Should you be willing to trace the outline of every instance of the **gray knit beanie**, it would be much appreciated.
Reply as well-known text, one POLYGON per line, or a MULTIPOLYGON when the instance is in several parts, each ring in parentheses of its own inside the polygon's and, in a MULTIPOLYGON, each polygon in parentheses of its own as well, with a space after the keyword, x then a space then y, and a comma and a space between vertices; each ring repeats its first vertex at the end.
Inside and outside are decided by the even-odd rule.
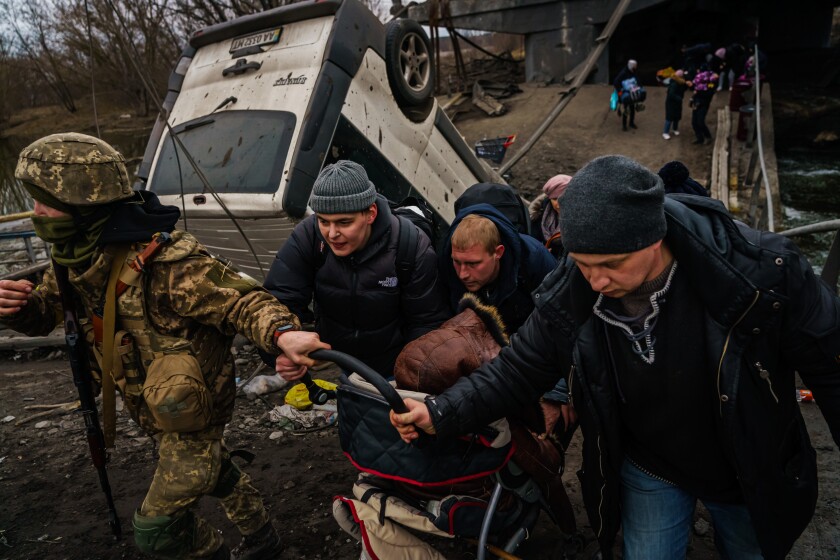
POLYGON ((363 167, 357 163, 347 160, 340 160, 323 168, 314 182, 313 190, 309 201, 309 205, 315 213, 332 214, 358 212, 366 209, 372 205, 376 198, 376 191, 374 185, 369 179, 363 167))
POLYGON ((667 227, 664 212, 664 191, 662 179, 634 160, 618 155, 607 155, 592 160, 574 175, 559 202, 561 208, 560 217, 560 228, 564 247, 571 252, 587 254, 623 254, 643 249, 664 238, 667 227))

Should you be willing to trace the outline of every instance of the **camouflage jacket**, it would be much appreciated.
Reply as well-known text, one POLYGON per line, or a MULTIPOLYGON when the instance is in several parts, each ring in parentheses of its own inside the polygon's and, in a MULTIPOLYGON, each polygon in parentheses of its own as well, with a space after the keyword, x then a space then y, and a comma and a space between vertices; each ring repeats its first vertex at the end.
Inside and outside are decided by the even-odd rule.
MULTIPOLYGON (((164 247, 150 263, 137 286, 130 286, 117 300, 117 328, 133 335, 143 369, 163 350, 184 347, 198 359, 206 383, 213 397, 213 412, 210 425, 220 435, 224 425, 231 418, 235 393, 233 357, 230 348, 233 336, 239 332, 266 352, 277 354, 273 339, 274 329, 291 323, 299 327, 298 318, 253 280, 236 272, 211 256, 191 234, 177 230, 172 234, 173 242, 164 247)), ((5 321, 8 327, 32 336, 47 334, 62 322, 61 303, 52 267, 50 268, 27 305, 5 321)), ((79 312, 89 318, 104 301, 104 292, 116 249, 109 245, 94 255, 92 266, 84 272, 70 270, 70 281, 82 304, 79 312)), ((133 417, 148 431, 157 431, 141 399, 126 398, 126 403, 133 417)), ((143 249, 143 244, 134 244, 129 251, 127 262, 143 249)))

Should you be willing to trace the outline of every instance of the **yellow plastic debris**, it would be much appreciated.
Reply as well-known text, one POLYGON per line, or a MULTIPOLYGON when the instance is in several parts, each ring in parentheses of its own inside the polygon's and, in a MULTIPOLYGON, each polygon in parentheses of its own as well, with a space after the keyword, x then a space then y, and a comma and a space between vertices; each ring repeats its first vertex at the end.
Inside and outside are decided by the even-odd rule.
MULTIPOLYGON (((309 398, 309 392, 303 383, 298 383, 289 390, 285 396, 285 403, 300 410, 306 410, 312 407, 312 403, 309 398)), ((337 384, 319 379, 313 379, 314 383, 325 390, 335 391, 337 388, 337 384)))

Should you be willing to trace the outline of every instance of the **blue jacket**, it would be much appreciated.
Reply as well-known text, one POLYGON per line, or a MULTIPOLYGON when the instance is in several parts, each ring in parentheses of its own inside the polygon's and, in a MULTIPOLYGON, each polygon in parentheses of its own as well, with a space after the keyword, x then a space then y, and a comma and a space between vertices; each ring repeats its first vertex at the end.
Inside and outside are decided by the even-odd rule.
POLYGON ((480 215, 493 221, 500 233, 501 242, 505 247, 505 251, 500 261, 501 269, 495 284, 486 287, 476 294, 483 302, 497 308, 502 317, 508 333, 513 333, 523 324, 534 308, 530 293, 538 287, 547 274, 555 268, 557 262, 545 247, 532 237, 518 232, 513 224, 500 212, 490 204, 478 204, 464 208, 458 213, 449 230, 440 255, 441 276, 449 290, 451 308, 455 313, 459 302, 466 289, 456 273, 452 264, 451 236, 459 223, 468 214, 480 215))

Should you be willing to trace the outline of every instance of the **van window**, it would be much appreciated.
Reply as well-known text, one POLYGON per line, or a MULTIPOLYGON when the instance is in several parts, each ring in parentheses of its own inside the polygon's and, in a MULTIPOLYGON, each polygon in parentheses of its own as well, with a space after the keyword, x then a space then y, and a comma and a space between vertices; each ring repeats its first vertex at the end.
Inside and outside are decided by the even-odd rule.
MULTIPOLYGON (((240 111, 232 110, 201 117, 174 127, 173 131, 184 145, 203 172, 213 189, 220 193, 273 193, 278 189, 297 117, 292 113, 281 111, 252 110, 240 111)), ((164 140, 151 183, 158 195, 188 193, 205 192, 203 184, 183 153, 168 134, 164 140)))

